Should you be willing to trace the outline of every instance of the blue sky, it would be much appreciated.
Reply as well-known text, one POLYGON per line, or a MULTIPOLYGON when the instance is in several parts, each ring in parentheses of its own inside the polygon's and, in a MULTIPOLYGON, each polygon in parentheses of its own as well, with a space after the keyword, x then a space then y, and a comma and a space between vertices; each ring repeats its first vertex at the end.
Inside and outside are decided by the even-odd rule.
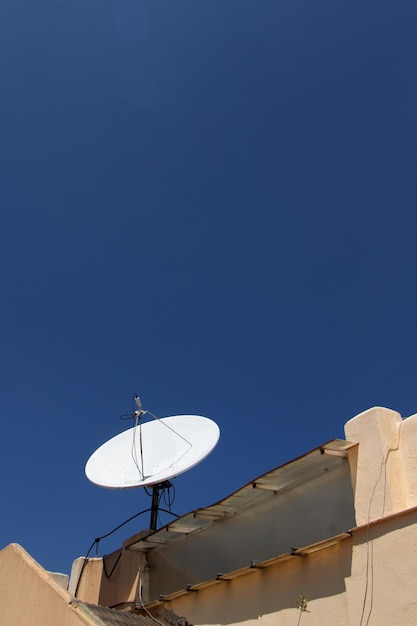
MULTIPOLYGON (((416 168, 417 162, 416 2, 409 0, 257 0, 38 0, 4 0, 0 6, 0 103, 1 407, 0 475, 3 503, 0 546, 17 541, 48 569, 68 572, 75 557, 85 554, 92 541, 150 504, 143 490, 109 491, 88 483, 83 465, 97 446, 129 425, 117 418, 130 410, 132 392, 140 393, 145 407, 159 416, 194 412, 216 419, 222 436, 214 452, 197 467, 176 479, 175 512, 181 514, 221 499, 251 479, 342 433, 345 421, 373 405, 389 406, 406 416, 417 412, 416 168)), ((101 555, 118 547, 124 539, 148 525, 143 517, 100 546, 101 555)))

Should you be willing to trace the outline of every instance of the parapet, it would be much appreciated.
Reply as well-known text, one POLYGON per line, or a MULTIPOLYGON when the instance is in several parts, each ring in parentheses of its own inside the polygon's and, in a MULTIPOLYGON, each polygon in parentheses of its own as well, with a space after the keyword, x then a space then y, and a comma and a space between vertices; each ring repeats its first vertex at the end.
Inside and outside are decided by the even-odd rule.
POLYGON ((345 424, 345 435, 348 440, 359 444, 355 453, 351 454, 350 459, 356 523, 359 526, 413 507, 417 505, 417 453, 416 449, 417 433, 417 415, 403 419, 399 413, 383 407, 374 407, 357 415, 345 424))

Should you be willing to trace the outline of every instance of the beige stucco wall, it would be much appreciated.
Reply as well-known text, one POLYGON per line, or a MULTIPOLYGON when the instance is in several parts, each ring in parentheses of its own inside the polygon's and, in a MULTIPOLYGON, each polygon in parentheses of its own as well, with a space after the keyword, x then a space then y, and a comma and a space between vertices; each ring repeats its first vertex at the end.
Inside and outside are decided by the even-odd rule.
POLYGON ((354 493, 356 524, 360 525, 412 507, 417 506, 417 414, 403 420, 399 413, 383 407, 374 407, 354 417, 345 424, 346 439, 359 444, 357 451, 357 458, 352 462, 355 452, 351 452, 351 470, 354 493))
POLYGON ((399 448, 401 452, 401 463, 403 478, 403 505, 408 508, 417 505, 417 448, 416 444, 417 436, 417 413, 402 421, 399 434, 399 448))
POLYGON ((314 615, 313 624, 346 624, 347 609, 343 599, 344 579, 350 569, 349 553, 340 546, 334 546, 321 555, 316 553, 308 557, 301 557, 272 566, 266 569, 252 571, 246 575, 196 592, 192 592, 166 604, 167 608, 177 614, 186 616, 187 620, 196 625, 237 624, 244 621, 248 626, 252 624, 293 626, 297 625, 298 613, 296 606, 297 597, 301 594, 310 596, 309 609, 313 610, 313 604, 316 603, 313 613, 304 615, 306 619, 314 615), (339 599, 338 621, 323 622, 321 617, 329 611, 330 604, 328 600, 334 597, 339 599), (316 602, 319 597, 323 600, 320 604, 316 602))
POLYGON ((414 587, 417 577, 417 511, 413 511, 375 524, 355 531, 352 537, 338 544, 302 557, 279 563, 263 570, 257 570, 235 579, 193 592, 166 603, 166 607, 178 615, 184 615, 191 624, 201 626, 234 625, 244 622, 249 626, 296 626, 300 615, 295 603, 300 594, 309 596, 308 611, 301 616, 301 626, 359 626, 367 623, 371 626, 415 626, 417 622, 417 595, 414 587))
POLYGON ((72 598, 51 575, 42 568, 23 548, 16 544, 10 544, 0 552, 0 624, 6 626, 80 626, 80 624, 92 624, 90 620, 86 619, 75 606, 71 604, 72 598))
POLYGON ((380 407, 375 407, 356 416, 345 424, 345 430, 346 438, 350 441, 359 443, 354 488, 356 523, 360 525, 401 510, 405 507, 403 477, 401 458, 402 450, 399 450, 399 438, 400 430, 403 421, 399 413, 380 407))
POLYGON ((89 559, 86 563, 84 558, 77 559, 73 565, 70 579, 69 592, 83 602, 98 604, 109 607, 113 607, 126 603, 135 603, 140 601, 140 591, 145 602, 149 598, 145 555, 135 551, 129 551, 127 546, 130 542, 139 540, 150 531, 143 531, 126 541, 121 549, 102 558, 89 559), (141 588, 139 588, 139 577, 141 577, 141 588))
POLYGON ((248 566, 252 560, 265 560, 281 554, 291 552, 292 546, 306 546, 345 531, 355 526, 352 490, 348 461, 344 458, 334 459, 333 469, 316 476, 277 496, 273 495, 257 506, 244 509, 237 515, 220 520, 200 532, 192 533, 166 546, 157 547, 149 552, 148 557, 150 572, 150 599, 156 599, 162 596, 215 577, 218 572, 229 572, 248 566))

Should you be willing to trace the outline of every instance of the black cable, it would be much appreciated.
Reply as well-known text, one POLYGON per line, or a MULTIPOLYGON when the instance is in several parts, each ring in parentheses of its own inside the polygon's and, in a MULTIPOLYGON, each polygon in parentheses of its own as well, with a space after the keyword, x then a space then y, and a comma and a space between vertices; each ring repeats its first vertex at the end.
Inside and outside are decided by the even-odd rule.
POLYGON ((97 539, 99 541, 108 537, 115 532, 134 519, 138 517, 144 513, 151 511, 151 507, 136 514, 129 518, 125 521, 120 524, 108 533, 97 539))
POLYGON ((98 545, 101 540, 106 538, 115 532, 134 519, 142 514, 150 511, 151 509, 148 508, 138 513, 131 517, 127 520, 119 525, 108 533, 100 537, 98 537, 94 540, 86 554, 77 583, 74 595, 76 599, 79 587, 84 570, 88 561, 88 558, 92 549, 96 544, 97 548, 96 556, 98 556, 98 545))
MULTIPOLYGON (((95 539, 88 550, 85 557, 77 583, 76 588, 74 593, 74 597, 76 598, 79 587, 84 570, 88 561, 88 558, 92 549, 97 546, 96 556, 98 556, 98 545, 101 540, 108 537, 121 528, 134 519, 147 512, 152 511, 152 508, 148 508, 132 516, 117 526, 112 530, 108 533, 100 537, 95 538, 95 539)), ((159 508, 159 502, 158 504, 158 514, 160 510, 165 513, 169 514, 179 519, 180 515, 176 514, 169 510, 159 508)), ((112 575, 114 569, 113 567, 108 578, 112 575)), ((104 563, 104 557, 103 559, 103 565, 104 563)))
POLYGON ((171 506, 174 504, 175 500, 176 493, 175 492, 175 486, 171 482, 170 486, 168 486, 164 492, 164 501, 167 507, 171 510, 171 506))
POLYGON ((121 549, 117 558, 109 574, 107 571, 105 557, 108 555, 104 555, 103 558, 103 570, 106 577, 108 579, 111 577, 115 569, 121 558, 122 553, 122 549, 121 549))
POLYGON ((74 594, 74 598, 78 597, 77 596, 78 591, 82 576, 83 573, 86 565, 88 561, 88 557, 85 557, 80 573, 77 583, 76 588, 74 594))
POLYGON ((164 509, 160 508, 162 509, 158 509, 163 512, 171 515, 177 518, 181 517, 179 516, 181 515, 176 514, 171 511, 164 509))
MULTIPOLYGON (((90 547, 85 557, 87 560, 91 551, 95 545, 99 543, 103 539, 105 539, 134 519, 138 517, 144 513, 149 512, 153 509, 152 508, 148 508, 132 516, 117 526, 108 533, 100 537, 96 538, 90 547)), ((176 514, 171 511, 164 509, 159 509, 165 513, 170 514, 178 519, 181 515, 176 514)))

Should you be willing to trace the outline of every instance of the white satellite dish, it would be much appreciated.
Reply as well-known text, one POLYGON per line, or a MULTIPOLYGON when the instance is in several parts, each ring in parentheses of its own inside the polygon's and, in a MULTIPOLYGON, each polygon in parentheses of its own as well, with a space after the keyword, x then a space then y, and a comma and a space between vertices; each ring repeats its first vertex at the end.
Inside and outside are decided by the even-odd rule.
POLYGON ((194 415, 177 415, 140 423, 112 438, 97 449, 88 460, 85 469, 86 477, 96 485, 112 489, 125 489, 144 486, 159 485, 169 479, 179 475, 196 465, 208 456, 218 442, 220 434, 219 428, 215 422, 205 417, 194 415))

